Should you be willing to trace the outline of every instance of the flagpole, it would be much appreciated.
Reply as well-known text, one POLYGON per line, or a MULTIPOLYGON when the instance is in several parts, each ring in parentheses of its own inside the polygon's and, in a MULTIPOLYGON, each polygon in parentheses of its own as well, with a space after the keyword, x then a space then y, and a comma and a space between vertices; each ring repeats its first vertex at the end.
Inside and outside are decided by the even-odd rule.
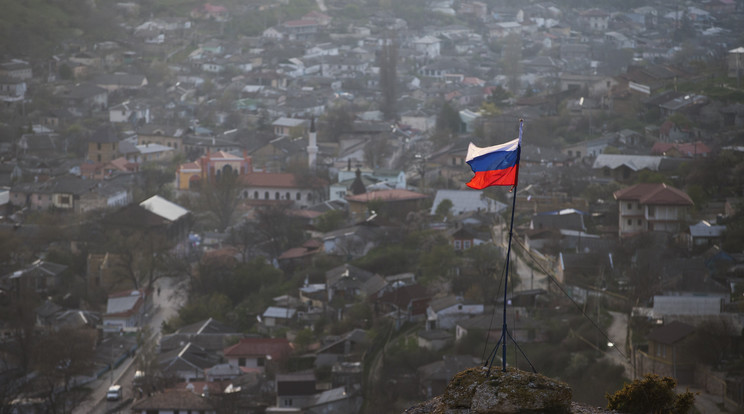
MULTIPOLYGON (((507 342, 507 299, 509 271, 511 244, 513 235, 513 228, 515 211, 518 177, 518 169, 517 171, 517 179, 515 180, 515 184, 512 190, 513 194, 511 216, 506 260, 505 271, 504 295, 503 308, 503 319, 501 339, 500 341, 502 345, 502 370, 506 372, 507 342)), ((518 164, 521 156, 521 145, 523 120, 520 118, 519 133, 519 144, 517 148, 518 153, 517 160, 518 164)), ((489 371, 492 364, 489 365, 489 371)))

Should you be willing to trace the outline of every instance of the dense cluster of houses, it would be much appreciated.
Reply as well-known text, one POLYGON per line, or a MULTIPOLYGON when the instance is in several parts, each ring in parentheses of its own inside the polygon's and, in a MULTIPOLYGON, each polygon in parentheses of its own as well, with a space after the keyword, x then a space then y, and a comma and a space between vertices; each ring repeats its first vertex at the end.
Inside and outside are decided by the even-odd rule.
MULTIPOLYGON (((258 400, 282 412, 348 413, 360 410, 364 351, 371 341, 361 328, 326 338, 301 352, 291 336, 273 337, 295 327, 311 327, 323 316, 343 320, 350 307, 333 307, 331 301, 364 302, 400 327, 409 322, 421 325, 414 335, 420 347, 439 351, 477 330, 497 339, 489 320, 492 304, 463 299, 462 292, 434 291, 414 274, 376 274, 349 264, 379 246, 390 234, 418 224, 441 232, 457 253, 494 240, 494 224, 507 205, 477 191, 461 189, 471 173, 464 161, 469 139, 484 142, 483 132, 509 139, 518 118, 530 120, 556 115, 589 120, 588 140, 560 145, 524 145, 516 204, 521 223, 516 234, 528 255, 583 302, 609 288, 621 295, 636 283, 631 276, 642 262, 658 275, 649 302, 633 309, 633 315, 659 323, 639 344, 631 344, 634 372, 668 374, 683 383, 700 385, 739 406, 744 400, 738 393, 744 377, 678 358, 676 349, 706 321, 721 321, 740 337, 743 324, 732 296, 740 284, 735 270, 744 262, 743 254, 719 249, 726 227, 716 220, 734 215, 742 198, 731 197, 696 206, 691 195, 669 183, 636 183, 643 174, 670 174, 691 162, 726 151, 742 153, 731 132, 744 125, 744 105, 677 90, 677 84, 700 78, 690 62, 724 61, 729 81, 739 84, 744 49, 732 43, 739 5, 729 0, 690 2, 684 6, 655 4, 622 11, 593 8, 573 10, 548 2, 512 7, 477 1, 428 1, 427 9, 468 24, 423 25, 380 10, 363 21, 344 19, 341 5, 284 20, 252 37, 225 37, 219 28, 242 15, 282 6, 270 3, 249 11, 204 2, 186 17, 151 17, 132 22, 137 13, 127 8, 129 38, 64 44, 63 52, 38 62, 9 57, 0 63, 0 98, 4 111, 24 112, 28 126, 11 142, 0 142, 0 203, 3 225, 23 233, 34 211, 73 215, 105 211, 105 228, 163 235, 184 255, 196 248, 205 256, 223 254, 244 261, 224 232, 191 233, 195 216, 175 200, 230 174, 238 177, 239 212, 246 218, 258 206, 283 206, 308 229, 306 241, 268 259, 287 272, 310 265, 320 254, 341 257, 347 264, 326 271, 324 283, 309 283, 278 298, 258 318, 262 336, 248 335, 211 318, 161 337, 157 362, 163 375, 181 382, 173 390, 138 400, 131 409, 144 413, 180 410, 215 411, 200 395, 225 395, 224 403, 249 411, 258 400), (385 119, 379 110, 381 81, 378 53, 393 42, 397 47, 398 119, 385 119), (146 169, 175 165, 172 201, 155 194, 138 195, 146 169), (457 133, 442 145, 432 140, 444 102, 458 113, 457 133), (598 120, 629 111, 657 120, 640 129, 612 129, 598 120), (609 200, 581 198, 578 183, 620 184, 609 200), (621 257, 623 249, 644 237, 652 240, 666 260, 655 262, 639 252, 621 257), (341 211, 348 219, 340 229, 321 233, 314 225, 328 211, 341 211), (25 103, 37 90, 49 90, 51 104, 25 115, 25 103), (137 68, 150 61, 164 62, 168 75, 156 81, 137 68), (350 111, 352 120, 333 132, 328 113, 350 111), (671 35, 680 31, 695 39, 682 46, 671 35), (505 101, 492 102, 497 86, 509 91, 505 101), (480 110, 484 103, 498 104, 499 116, 480 110), (444 221, 437 209, 446 199, 450 204, 444 221), (315 171, 328 172, 327 179, 309 179, 315 171), (299 165, 306 174, 289 173, 299 165)), ((108 334, 96 351, 95 378, 137 346, 127 333, 140 329, 152 311, 152 291, 122 279, 115 270, 125 258, 107 251, 89 252, 85 284, 107 296, 106 309, 96 313, 46 301, 37 311, 38 325, 100 330, 108 334)), ((9 265, 0 282, 9 297, 57 292, 69 274, 68 266, 41 259, 9 265)), ((472 357, 451 355, 417 370, 420 396, 439 394, 452 374, 474 363, 472 357)), ((513 335, 523 341, 545 341, 545 335, 529 322, 530 309, 551 291, 532 289, 512 294, 511 316, 526 321, 513 335)))

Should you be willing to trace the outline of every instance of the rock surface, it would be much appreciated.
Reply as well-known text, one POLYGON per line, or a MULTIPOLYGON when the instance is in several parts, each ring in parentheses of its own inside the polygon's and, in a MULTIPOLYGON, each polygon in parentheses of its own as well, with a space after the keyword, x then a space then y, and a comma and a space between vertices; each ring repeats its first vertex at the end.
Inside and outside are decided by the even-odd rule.
POLYGON ((541 375, 508 368, 506 372, 499 370, 492 370, 488 376, 483 368, 477 367, 465 370, 454 376, 442 395, 406 410, 404 414, 505 414, 528 413, 577 413, 595 414, 612 412, 572 403, 572 389, 566 384, 541 375))

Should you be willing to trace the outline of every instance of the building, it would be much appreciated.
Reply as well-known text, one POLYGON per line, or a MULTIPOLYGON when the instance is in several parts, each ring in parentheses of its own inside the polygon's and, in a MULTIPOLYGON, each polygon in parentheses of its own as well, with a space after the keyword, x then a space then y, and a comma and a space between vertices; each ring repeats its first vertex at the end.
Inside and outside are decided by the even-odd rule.
POLYGON ((267 369, 267 364, 281 364, 286 361, 289 355, 292 351, 292 346, 286 338, 242 338, 238 343, 224 349, 223 354, 229 364, 244 369, 254 370, 259 372, 263 372, 267 369))
POLYGON ((694 204, 689 195, 678 189, 660 183, 641 183, 615 192, 613 197, 617 200, 619 214, 618 233, 621 238, 645 232, 654 231, 679 232, 686 223, 689 209, 694 204))
POLYGON ((319 179, 312 179, 312 177, 299 177, 294 174, 286 173, 255 173, 246 175, 241 178, 242 187, 241 198, 258 203, 269 203, 290 204, 297 208, 306 208, 327 200, 327 183, 319 179))
POLYGON ((142 290, 126 290, 109 295, 107 305, 106 314, 103 315, 103 323, 105 331, 122 331, 128 328, 136 328, 142 323, 146 309, 146 293, 142 290))
POLYGON ((176 173, 176 187, 181 190, 186 190, 199 183, 212 183, 224 174, 236 174, 241 177, 251 174, 253 170, 251 157, 244 151, 242 156, 222 151, 212 153, 210 152, 193 162, 180 165, 176 173))

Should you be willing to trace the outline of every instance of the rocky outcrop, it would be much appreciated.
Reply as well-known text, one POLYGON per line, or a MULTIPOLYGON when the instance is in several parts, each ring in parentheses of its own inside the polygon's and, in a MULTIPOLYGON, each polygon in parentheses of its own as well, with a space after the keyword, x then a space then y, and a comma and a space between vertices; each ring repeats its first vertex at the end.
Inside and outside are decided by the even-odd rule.
POLYGON ((606 411, 591 409, 572 403, 572 389, 566 384, 541 375, 513 369, 505 371, 492 369, 489 376, 484 368, 477 367, 468 369, 455 375, 442 395, 408 409, 404 414, 505 414, 528 413, 600 413, 606 411))

